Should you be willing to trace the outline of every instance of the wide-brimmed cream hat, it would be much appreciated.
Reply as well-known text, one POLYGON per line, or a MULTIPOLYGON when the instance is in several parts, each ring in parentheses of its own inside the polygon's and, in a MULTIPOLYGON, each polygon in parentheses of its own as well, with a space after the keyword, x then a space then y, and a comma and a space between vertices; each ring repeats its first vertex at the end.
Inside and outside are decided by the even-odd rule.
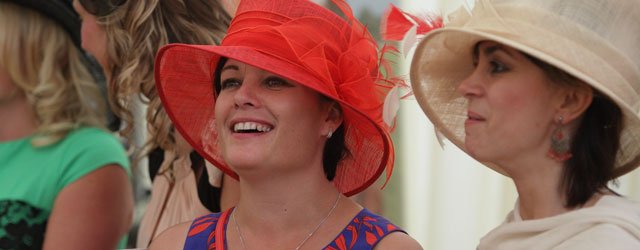
MULTIPOLYGON (((417 101, 437 130, 464 151, 464 123, 467 118, 467 100, 456 92, 457 85, 473 72, 472 49, 480 41, 488 40, 505 44, 557 67, 580 79, 609 97, 623 110, 624 126, 621 136, 621 146, 616 159, 614 176, 618 177, 640 166, 640 0, 481 0, 476 2, 471 11, 461 8, 448 17, 448 21, 443 28, 429 32, 418 45, 411 66, 411 82, 417 101)), ((503 174, 503 170, 495 164, 485 163, 489 167, 503 174)))

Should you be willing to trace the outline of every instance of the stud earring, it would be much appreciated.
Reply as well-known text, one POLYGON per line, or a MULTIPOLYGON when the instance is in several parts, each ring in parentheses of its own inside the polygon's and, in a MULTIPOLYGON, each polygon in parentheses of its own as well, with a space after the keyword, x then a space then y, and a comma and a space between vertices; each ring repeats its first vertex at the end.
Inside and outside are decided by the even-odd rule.
POLYGON ((328 134, 326 136, 327 138, 331 138, 332 136, 333 131, 331 130, 329 130, 328 134))
POLYGON ((563 117, 559 116, 555 122, 557 126, 553 132, 551 138, 551 146, 547 154, 547 156, 554 160, 558 162, 564 162, 572 157, 570 150, 569 138, 565 135, 562 129, 563 125, 562 120, 563 122, 563 117))

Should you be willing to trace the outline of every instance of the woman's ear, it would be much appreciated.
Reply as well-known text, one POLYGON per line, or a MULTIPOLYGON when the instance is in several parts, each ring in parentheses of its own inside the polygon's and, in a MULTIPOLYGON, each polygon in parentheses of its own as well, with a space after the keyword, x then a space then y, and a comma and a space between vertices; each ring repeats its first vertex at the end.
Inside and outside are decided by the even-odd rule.
POLYGON ((574 86, 566 87, 561 90, 563 99, 558 110, 558 114, 562 116, 565 122, 567 123, 571 122, 581 116, 591 104, 592 102, 594 91, 590 86, 584 83, 580 83, 579 86, 574 86))
POLYGON ((343 117, 342 110, 340 106, 337 102, 331 102, 328 108, 329 108, 326 119, 325 120, 325 135, 331 133, 335 132, 336 129, 341 125, 343 121, 343 117))

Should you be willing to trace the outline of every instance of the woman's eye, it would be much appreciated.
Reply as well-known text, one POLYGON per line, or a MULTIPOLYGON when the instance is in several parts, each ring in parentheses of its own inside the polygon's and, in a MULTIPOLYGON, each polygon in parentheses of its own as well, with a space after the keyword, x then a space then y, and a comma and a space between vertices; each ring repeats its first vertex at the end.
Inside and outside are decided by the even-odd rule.
POLYGON ((491 61, 490 64, 490 69, 491 73, 501 73, 507 71, 508 69, 503 63, 496 61, 491 61))
POLYGON ((224 79, 221 83, 221 88, 222 90, 235 87, 240 86, 241 82, 238 79, 234 78, 227 78, 229 79, 224 79))
POLYGON ((277 77, 268 77, 267 79, 266 77, 264 84, 268 87, 266 88, 275 89, 280 89, 280 88, 292 86, 292 85, 285 80, 281 78, 277 77))

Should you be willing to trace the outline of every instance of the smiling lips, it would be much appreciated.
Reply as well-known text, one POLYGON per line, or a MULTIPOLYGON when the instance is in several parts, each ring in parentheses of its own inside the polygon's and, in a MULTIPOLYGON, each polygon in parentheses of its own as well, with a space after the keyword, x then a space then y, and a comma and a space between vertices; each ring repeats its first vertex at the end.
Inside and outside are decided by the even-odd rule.
POLYGON ((236 133, 263 133, 271 131, 273 128, 273 126, 256 122, 238 122, 233 125, 232 131, 236 133))

